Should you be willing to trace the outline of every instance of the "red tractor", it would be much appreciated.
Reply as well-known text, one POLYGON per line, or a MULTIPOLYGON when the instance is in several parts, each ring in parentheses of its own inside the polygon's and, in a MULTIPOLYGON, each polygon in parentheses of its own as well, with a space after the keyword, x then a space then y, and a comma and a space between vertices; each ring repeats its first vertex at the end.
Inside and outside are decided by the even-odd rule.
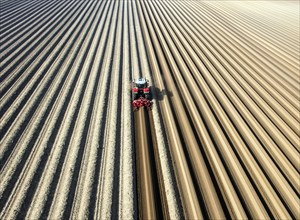
POLYGON ((152 103, 150 99, 151 99, 151 93, 150 89, 149 82, 146 78, 141 78, 137 80, 133 80, 132 85, 132 100, 133 110, 136 110, 142 107, 146 107, 149 111, 151 109, 152 103))

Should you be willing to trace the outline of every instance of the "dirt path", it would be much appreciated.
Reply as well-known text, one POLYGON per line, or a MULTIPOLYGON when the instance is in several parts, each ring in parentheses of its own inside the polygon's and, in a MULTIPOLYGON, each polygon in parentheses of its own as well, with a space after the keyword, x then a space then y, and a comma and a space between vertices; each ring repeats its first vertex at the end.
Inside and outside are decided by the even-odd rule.
POLYGON ((158 218, 157 213, 157 208, 160 204, 159 199, 154 198, 158 191, 154 189, 154 176, 155 172, 153 164, 154 164, 153 157, 150 156, 152 149, 151 132, 149 123, 145 120, 147 116, 144 109, 140 109, 140 110, 134 113, 136 133, 136 150, 137 172, 137 178, 138 191, 139 213, 139 217, 142 219, 154 219, 158 218))

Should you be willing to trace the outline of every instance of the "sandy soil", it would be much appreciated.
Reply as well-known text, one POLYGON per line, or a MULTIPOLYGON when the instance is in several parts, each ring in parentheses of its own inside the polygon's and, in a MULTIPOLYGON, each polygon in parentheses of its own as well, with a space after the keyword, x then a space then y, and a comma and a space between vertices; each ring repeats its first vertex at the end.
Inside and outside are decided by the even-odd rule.
POLYGON ((26 218, 30 219, 87 218, 105 219, 109 218, 134 219, 144 213, 154 211, 173 219, 189 218, 218 219, 227 218, 248 219, 300 219, 299 188, 300 115, 299 66, 299 1, 131 1, 1 1, 0 34, 0 115, 0 219, 26 218), (152 111, 145 113, 147 120, 135 119, 131 107, 130 81, 142 76, 148 77, 154 94, 152 111), (150 204, 143 212, 138 188, 141 174, 145 175, 144 184, 159 191, 144 199, 150 204), (138 151, 143 138, 136 138, 134 134, 151 135, 152 141, 146 143, 148 150, 138 151), (142 165, 141 157, 150 158, 152 165, 142 165), (146 175, 155 172, 153 178, 146 175), (145 152, 137 157, 136 152, 145 152))

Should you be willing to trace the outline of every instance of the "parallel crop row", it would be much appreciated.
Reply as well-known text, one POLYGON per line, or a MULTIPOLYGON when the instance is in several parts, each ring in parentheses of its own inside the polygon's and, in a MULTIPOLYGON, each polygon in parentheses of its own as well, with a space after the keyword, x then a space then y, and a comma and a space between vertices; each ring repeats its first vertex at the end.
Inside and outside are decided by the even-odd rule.
MULTIPOLYGON (((228 215, 234 218, 287 218, 300 216, 298 206, 299 175, 297 171, 299 167, 299 72, 298 59, 295 55, 299 49, 296 39, 298 34, 293 30, 283 39, 284 31, 270 32, 270 23, 252 23, 256 16, 268 20, 260 12, 254 11, 255 16, 240 16, 238 12, 232 12, 235 6, 240 7, 238 3, 233 4, 213 2, 146 2, 140 2, 140 16, 145 19, 144 36, 148 45, 148 54, 152 63, 152 71, 157 84, 169 94, 170 106, 161 106, 175 171, 186 217, 196 218, 201 215, 205 218, 223 218, 228 215), (185 149, 185 157, 191 168, 191 175, 195 177, 191 186, 188 175, 184 167, 184 160, 180 148, 185 149), (170 108, 174 111, 178 124, 174 126, 170 114, 170 108), (198 192, 197 200, 193 200, 191 191, 198 192), (161 72, 163 81, 156 75, 156 71, 161 72), (161 64, 158 71, 155 62, 161 64), (157 56, 152 59, 153 49, 157 56), (181 139, 177 139, 177 134, 182 134, 181 139)), ((249 9, 244 9, 239 13, 248 13, 256 3, 249 3, 249 9)), ((282 12, 282 17, 292 9, 287 7, 286 12, 282 12)), ((283 19, 280 24, 286 23, 283 19)))
POLYGON ((86 218, 106 219, 111 218, 131 219, 140 216, 163 216, 168 218, 215 219, 233 218, 240 219, 281 219, 300 218, 299 195, 300 108, 299 103, 299 1, 248 1, 66 1, 43 1, 1 1, 0 6, 0 171, 0 219, 27 218, 31 219, 86 218), (143 76, 150 80, 153 94, 153 110, 146 113, 142 110, 133 114, 131 106, 130 81, 143 76))

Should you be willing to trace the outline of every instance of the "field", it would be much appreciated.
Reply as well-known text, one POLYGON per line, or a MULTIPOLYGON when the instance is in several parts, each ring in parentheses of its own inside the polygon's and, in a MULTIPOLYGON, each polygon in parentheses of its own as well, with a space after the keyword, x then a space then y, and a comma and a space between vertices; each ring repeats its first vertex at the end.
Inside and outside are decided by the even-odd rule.
POLYGON ((103 219, 163 218, 178 219, 222 219, 226 218, 243 219, 300 219, 299 182, 300 156, 300 66, 299 1, 89 1, 15 1, 3 0, 0 4, 0 117, 0 219, 15 219, 19 218, 80 219, 88 218, 103 219), (146 77, 150 81, 153 98, 153 110, 140 109, 134 112, 131 105, 131 81, 140 77, 146 77))

